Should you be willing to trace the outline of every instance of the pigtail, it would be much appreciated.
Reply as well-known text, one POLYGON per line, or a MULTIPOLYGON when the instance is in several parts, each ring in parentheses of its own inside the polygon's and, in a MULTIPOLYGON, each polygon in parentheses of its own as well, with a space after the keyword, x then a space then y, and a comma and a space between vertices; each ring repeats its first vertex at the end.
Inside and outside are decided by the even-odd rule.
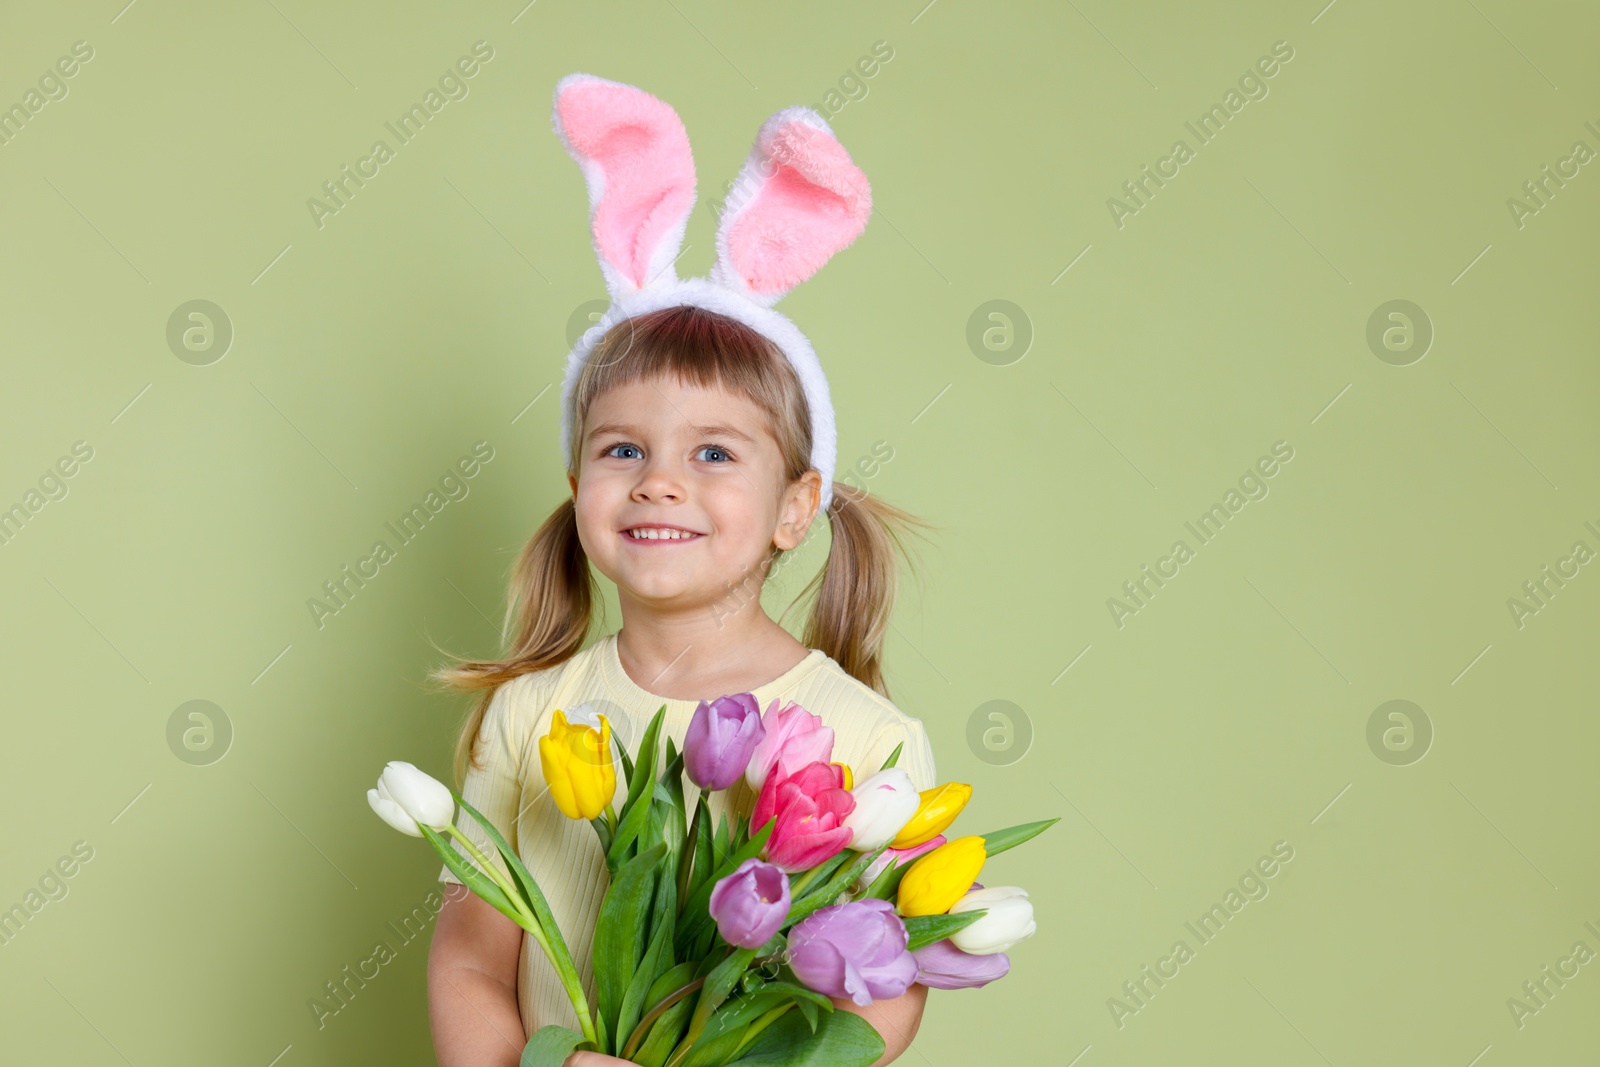
POLYGON ((897 554, 905 557, 916 574, 913 557, 908 553, 902 535, 935 527, 867 492, 836 481, 828 510, 832 539, 826 563, 796 598, 797 602, 815 589, 816 595, 802 640, 808 647, 822 649, 850 675, 890 699, 882 670, 882 645, 894 607, 899 579, 897 554))
POLYGON ((558 665, 582 650, 600 593, 579 539, 574 501, 569 497, 550 515, 520 553, 511 580, 502 633, 516 632, 505 657, 494 661, 459 660, 456 665, 435 670, 429 677, 446 688, 480 693, 460 727, 454 751, 453 768, 457 789, 461 788, 469 765, 477 766, 475 741, 496 687, 524 674, 558 665))

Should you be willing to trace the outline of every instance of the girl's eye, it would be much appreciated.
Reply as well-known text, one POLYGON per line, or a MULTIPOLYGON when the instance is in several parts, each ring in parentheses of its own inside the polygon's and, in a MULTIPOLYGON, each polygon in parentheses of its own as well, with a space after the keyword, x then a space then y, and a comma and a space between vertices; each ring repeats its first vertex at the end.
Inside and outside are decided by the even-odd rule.
MULTIPOLYGON (((636 445, 624 441, 607 447, 602 454, 608 457, 624 459, 641 458, 642 450, 636 445), (619 450, 631 450, 631 454, 624 454, 619 450)), ((712 445, 706 445, 701 447, 697 454, 711 453, 715 457, 709 461, 717 464, 733 460, 732 454, 720 446, 712 445)))

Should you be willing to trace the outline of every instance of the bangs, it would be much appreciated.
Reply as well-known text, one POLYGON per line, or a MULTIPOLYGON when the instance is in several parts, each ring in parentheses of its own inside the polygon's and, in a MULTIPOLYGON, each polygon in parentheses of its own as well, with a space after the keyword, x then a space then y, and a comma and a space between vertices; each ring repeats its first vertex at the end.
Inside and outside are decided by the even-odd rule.
MULTIPOLYGON (((810 413, 799 379, 787 358, 769 339, 735 319, 696 306, 673 306, 628 319, 613 326, 590 353, 574 387, 574 437, 580 442, 587 414, 595 399, 614 387, 666 377, 686 386, 724 390, 747 398, 765 413, 791 481, 809 469, 811 448, 810 413)), ((569 470, 578 471, 578 445, 569 457, 569 470)))

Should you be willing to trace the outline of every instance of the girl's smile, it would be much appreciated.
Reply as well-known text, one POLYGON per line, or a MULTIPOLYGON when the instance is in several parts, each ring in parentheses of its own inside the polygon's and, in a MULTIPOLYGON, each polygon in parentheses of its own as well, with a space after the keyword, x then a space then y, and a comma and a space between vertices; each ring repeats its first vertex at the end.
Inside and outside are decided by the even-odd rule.
POLYGON ((643 545, 683 544, 702 539, 705 535, 698 532, 686 530, 680 527, 651 524, 645 524, 622 530, 623 537, 630 542, 643 545))

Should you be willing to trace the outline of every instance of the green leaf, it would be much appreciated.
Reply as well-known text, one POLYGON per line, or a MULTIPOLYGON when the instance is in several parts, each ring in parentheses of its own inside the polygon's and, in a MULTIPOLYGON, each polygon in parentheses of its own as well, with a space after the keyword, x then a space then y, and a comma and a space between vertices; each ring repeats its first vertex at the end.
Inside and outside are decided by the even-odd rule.
POLYGON ((546 899, 536 882, 517 854, 491 822, 452 790, 456 802, 484 828, 513 877, 513 884, 521 888, 523 898, 528 904, 543 931, 550 935, 551 942, 576 976, 576 968, 546 899))
POLYGON ((903 742, 896 746, 880 769, 887 769, 895 766, 903 747, 903 742))
POLYGON ((748 1067, 869 1067, 882 1056, 886 1047, 882 1037, 872 1025, 854 1012, 834 1011, 820 1016, 815 1033, 810 1032, 808 1020, 798 1013, 786 1013, 753 1040, 729 1066, 748 1067))
POLYGON ((721 1032, 694 1047, 680 1063, 677 1067, 718 1067, 727 1062, 738 1050, 744 1035, 742 1031, 721 1032))
POLYGON ((665 843, 665 824, 668 816, 658 797, 653 797, 649 807, 649 813, 643 828, 640 832, 637 843, 639 849, 647 849, 659 843, 665 843))
MULTIPOLYGON (((678 853, 676 876, 679 900, 686 899, 695 888, 696 860, 702 850, 700 842, 703 828, 705 834, 709 834, 709 823, 705 822, 706 795, 704 791, 697 791, 694 815, 685 822, 685 840, 678 853)), ((681 802, 683 798, 681 777, 677 782, 677 796, 681 802)))
POLYGON ((520 1067, 560 1067, 584 1038, 582 1032, 552 1024, 538 1029, 525 1046, 520 1061, 520 1067))
POLYGON ((682 1067, 718 1067, 737 1051, 746 1038, 746 1032, 762 1015, 778 1006, 786 1007, 794 1003, 787 995, 780 992, 768 993, 763 989, 728 1000, 713 1016, 701 1038, 683 1061, 682 1067))
POLYGON ((888 900, 893 900, 896 896, 900 882, 915 859, 897 863, 894 859, 882 869, 874 880, 856 899, 870 898, 888 900))
POLYGON ((790 1001, 768 1011, 753 1022, 746 1029, 740 1047, 750 1044, 760 1033, 790 1012, 790 1009, 796 1007, 797 1002, 790 1001))
POLYGON ((605 1023, 606 1032, 625 1040, 627 1035, 618 1030, 619 1014, 629 981, 638 969, 645 950, 648 914, 654 891, 657 869, 665 852, 665 846, 658 845, 623 864, 609 886, 602 900, 594 934, 592 961, 599 1004, 596 1016, 605 1023))
POLYGON ((803 1011, 806 1006, 832 1012, 836 1007, 828 996, 797 983, 776 979, 769 981, 760 988, 764 990, 776 990, 784 992, 801 1004, 803 1011))
POLYGON ((667 842, 669 850, 677 854, 681 849, 685 835, 685 819, 682 809, 682 794, 675 797, 669 784, 663 780, 656 783, 652 801, 652 809, 646 832, 640 836, 641 848, 661 841, 667 842))
POLYGON ((713 872, 713 862, 715 843, 710 813, 709 803, 697 804, 696 817, 696 833, 694 845, 693 866, 686 896, 693 895, 713 872))
POLYGON ((664 864, 658 873, 649 944, 637 969, 630 977, 622 1000, 616 1030, 619 1051, 649 1007, 647 995, 658 977, 672 966, 672 952, 676 906, 676 885, 668 866, 664 864))
POLYGON ((640 1024, 657 1012, 638 1044, 633 1043, 637 1033, 618 1043, 620 1054, 633 1045, 635 1050, 631 1057, 636 1063, 645 1064, 647 1056, 659 1063, 663 1062, 677 1044, 687 1026, 689 1015, 694 1005, 698 982, 694 972, 699 960, 680 963, 663 972, 651 986, 645 998, 646 1010, 640 1024), (652 1052, 656 1048, 660 1048, 659 1058, 652 1052), (670 998, 671 1003, 661 1007, 670 998))
POLYGON ((633 769, 633 763, 625 746, 618 745, 618 750, 623 767, 623 787, 625 795, 631 788, 633 769))
MULTIPOLYGON (((455 801, 481 825, 492 840, 513 877, 513 884, 519 888, 524 901, 532 912, 548 946, 546 954, 552 966, 562 978, 564 987, 581 988, 581 978, 567 942, 541 890, 519 856, 490 821, 452 790, 455 801)), ((596 1035, 604 1048, 607 1030, 602 1020, 596 1027, 596 1035)), ((521 925, 526 921, 510 916, 521 925)))
POLYGON ((657 790, 658 797, 666 807, 667 818, 664 824, 665 831, 663 839, 668 841, 674 853, 680 852, 687 838, 688 822, 682 772, 683 756, 681 752, 673 759, 669 760, 668 768, 663 774, 657 790))
POLYGON ((853 861, 858 854, 849 849, 845 848, 822 863, 816 874, 811 875, 807 885, 798 895, 792 895, 792 899, 797 901, 823 888, 840 867, 853 861))
POLYGON ((703 1012, 706 1019, 724 1001, 757 953, 757 949, 738 948, 733 950, 707 974, 697 1006, 697 1013, 703 1012))
POLYGON ((664 703, 651 720, 645 732, 639 751, 639 763, 630 779, 628 793, 622 809, 617 834, 606 855, 608 867, 615 873, 629 848, 644 830, 653 806, 654 773, 658 740, 666 708, 664 703), (640 803, 649 791, 649 802, 640 803))
POLYGON ((809 1000, 801 999, 796 1002, 798 1008, 802 1015, 806 1019, 813 1034, 817 1028, 818 1018, 818 1006, 809 1000))
POLYGON ((654 1022, 648 1035, 634 1056, 634 1061, 642 1067, 663 1067, 668 1057, 681 1041, 689 1023, 695 1004, 694 996, 687 996, 671 1006, 654 1022))
POLYGON ((419 823, 419 828, 453 872, 476 894, 526 930, 528 920, 517 909, 499 886, 478 868, 474 862, 458 853, 451 842, 429 827, 419 823))
POLYGON ((730 998, 712 1015, 706 1031, 714 1036, 736 1029, 741 1029, 778 1004, 791 1001, 792 997, 785 990, 764 985, 753 991, 730 998))
POLYGON ((950 914, 904 917, 903 921, 908 933, 908 952, 944 939, 969 925, 986 912, 987 908, 975 908, 966 911, 950 914))
MULTIPOLYGON (((805 893, 800 901, 792 901, 791 910, 783 925, 787 927, 813 913, 832 904, 842 892, 857 880, 866 869, 889 845, 885 844, 872 852, 860 854, 849 866, 838 870, 826 884, 812 892, 805 893)), ((847 850, 843 855, 855 855, 847 850)))
POLYGON ((673 966, 661 973, 650 987, 645 1002, 645 1011, 653 1008, 673 992, 692 981, 696 976, 694 972, 698 961, 686 960, 673 966))
POLYGON ((1029 840, 1060 820, 1060 817, 1027 823, 980 835, 985 839, 985 855, 990 857, 1029 840))
POLYGON ((757 953, 757 949, 738 948, 731 951, 710 970, 700 991, 688 1033, 693 1036, 691 1050, 722 1036, 711 1031, 708 1025, 713 1014, 728 996, 757 953))
POLYGON ((718 946, 727 947, 714 923, 708 923, 703 928, 694 938, 693 955, 716 958, 713 949, 718 946))
POLYGON ((679 791, 681 795, 681 782, 685 755, 682 751, 674 752, 673 741, 669 734, 666 740, 667 753, 664 765, 665 769, 660 773, 658 784, 667 784, 675 778, 680 784, 679 791))

